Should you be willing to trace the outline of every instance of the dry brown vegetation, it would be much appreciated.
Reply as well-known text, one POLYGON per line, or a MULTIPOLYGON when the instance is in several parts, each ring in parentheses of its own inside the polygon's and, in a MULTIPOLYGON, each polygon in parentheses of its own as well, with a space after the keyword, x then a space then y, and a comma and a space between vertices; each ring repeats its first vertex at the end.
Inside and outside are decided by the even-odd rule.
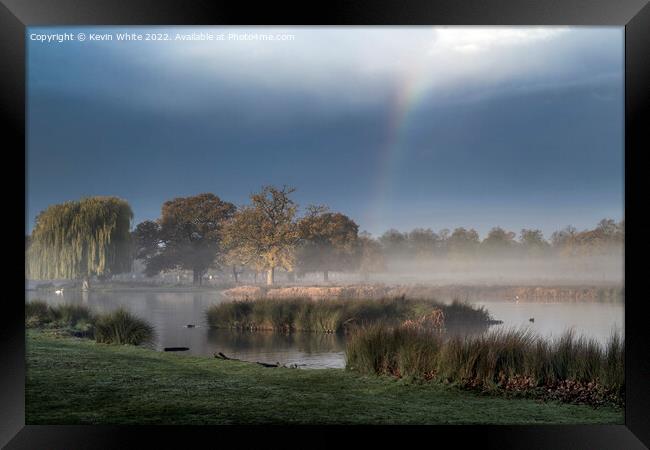
POLYGON ((301 297, 314 299, 369 298, 384 298, 405 296, 409 298, 435 298, 446 300, 458 298, 471 300, 481 298, 512 300, 517 298, 521 301, 612 301, 623 300, 624 290, 621 286, 562 286, 558 287, 542 286, 480 286, 452 285, 444 286, 410 285, 362 284, 358 285, 332 286, 289 286, 272 288, 263 286, 239 286, 222 292, 229 298, 237 300, 270 298, 283 299, 301 297))

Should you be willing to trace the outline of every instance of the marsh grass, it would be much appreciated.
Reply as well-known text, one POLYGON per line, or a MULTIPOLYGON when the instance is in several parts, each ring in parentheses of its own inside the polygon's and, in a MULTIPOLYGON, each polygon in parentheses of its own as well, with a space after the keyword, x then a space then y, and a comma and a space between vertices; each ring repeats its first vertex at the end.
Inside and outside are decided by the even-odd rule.
POLYGON ((125 310, 121 309, 105 314, 93 314, 88 307, 81 305, 67 304, 51 305, 39 300, 25 302, 25 323, 28 328, 44 328, 61 330, 65 333, 78 337, 94 338, 98 343, 139 345, 152 343, 154 338, 154 328, 145 321, 134 316, 125 310))
POLYGON ((355 330, 348 340, 346 348, 346 368, 366 374, 379 374, 452 383, 488 391, 501 390, 535 394, 564 400, 600 404, 606 401, 622 404, 624 393, 624 341, 614 332, 604 347, 594 340, 576 336, 571 330, 554 340, 545 340, 526 329, 493 330, 480 336, 472 337, 448 336, 432 331, 375 325, 355 330))
POLYGON ((109 313, 99 316, 95 322, 95 328, 94 333, 96 342, 100 343, 124 345, 133 345, 152 344, 154 339, 154 328, 145 321, 120 308, 109 313))
POLYGON ((46 302, 39 300, 33 300, 25 303, 25 322, 27 327, 30 328, 41 326, 51 322, 50 309, 46 302))
POLYGON ((449 305, 430 300, 397 297, 380 299, 329 299, 315 300, 307 298, 239 300, 224 302, 210 307, 206 312, 207 324, 214 328, 228 328, 252 330, 299 331, 336 332, 346 331, 356 326, 365 326, 377 323, 396 325, 405 321, 421 318, 435 310, 442 310, 445 317, 444 326, 466 325, 487 325, 491 319, 489 313, 484 308, 476 308, 466 303, 455 301, 449 305))
POLYGON ((27 327, 31 328, 38 327, 59 328, 82 331, 87 331, 91 328, 94 318, 89 308, 82 305, 66 304, 54 305, 52 306, 41 300, 36 300, 25 303, 25 322, 27 327))

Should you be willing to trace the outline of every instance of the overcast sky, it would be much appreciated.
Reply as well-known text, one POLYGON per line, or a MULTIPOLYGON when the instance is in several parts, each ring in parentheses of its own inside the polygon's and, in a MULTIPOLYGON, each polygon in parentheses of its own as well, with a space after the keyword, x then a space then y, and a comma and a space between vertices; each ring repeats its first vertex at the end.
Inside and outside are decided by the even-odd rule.
POLYGON ((116 195, 131 202, 136 222, 157 218, 164 200, 208 191, 236 204, 246 203, 248 195, 265 184, 296 186, 295 198, 300 205, 325 204, 346 214, 375 235, 389 229, 474 227, 482 236, 495 225, 518 232, 523 228, 541 228, 546 235, 569 224, 581 229, 592 227, 603 217, 623 219, 624 174, 623 28, 557 27, 452 27, 136 28, 29 28, 28 32, 28 101, 27 232, 33 227, 35 216, 48 205, 89 195, 116 195), (31 40, 31 34, 63 33, 112 33, 113 41, 42 42, 31 40), (117 42, 115 32, 168 33, 172 41, 117 42), (293 39, 280 41, 228 39, 230 33, 292 34, 293 39), (175 41, 176 34, 194 31, 226 36, 224 41, 175 41))

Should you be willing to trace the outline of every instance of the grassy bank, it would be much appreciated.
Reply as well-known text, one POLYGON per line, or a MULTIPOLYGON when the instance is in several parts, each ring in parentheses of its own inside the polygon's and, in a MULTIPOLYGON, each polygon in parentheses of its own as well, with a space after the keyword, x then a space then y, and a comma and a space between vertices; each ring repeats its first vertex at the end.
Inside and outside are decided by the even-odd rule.
POLYGON ((90 340, 65 337, 56 338, 43 331, 27 330, 26 424, 208 424, 263 423, 436 424, 496 423, 500 424, 623 423, 623 411, 612 408, 593 408, 586 406, 536 402, 528 399, 506 399, 480 395, 437 384, 411 384, 385 377, 366 377, 349 371, 334 369, 320 370, 272 369, 241 362, 163 353, 131 346, 114 346, 98 344, 90 340))
POLYGON ((451 304, 443 304, 433 300, 398 298, 377 299, 341 299, 313 300, 309 298, 237 300, 211 306, 206 312, 207 323, 213 328, 229 328, 254 330, 340 332, 354 325, 359 326, 380 323, 387 325, 401 323, 408 320, 417 321, 429 317, 435 312, 441 311, 444 317, 443 323, 445 327, 461 326, 487 326, 492 320, 487 310, 456 301, 451 304))
POLYGON ((93 313, 87 306, 71 304, 50 305, 38 299, 25 303, 25 324, 27 328, 50 329, 77 337, 93 338, 99 343, 114 344, 147 345, 152 344, 155 336, 155 331, 152 325, 121 308, 111 312, 102 314, 93 313))
POLYGON ((391 328, 374 326, 356 330, 348 341, 346 351, 346 367, 365 374, 372 373, 450 383, 494 393, 520 394, 541 398, 600 405, 605 403, 622 404, 624 397, 624 343, 618 335, 613 335, 604 349, 598 342, 574 336, 570 331, 553 341, 542 339, 525 330, 500 330, 473 337, 445 336, 427 329, 401 326, 391 328))

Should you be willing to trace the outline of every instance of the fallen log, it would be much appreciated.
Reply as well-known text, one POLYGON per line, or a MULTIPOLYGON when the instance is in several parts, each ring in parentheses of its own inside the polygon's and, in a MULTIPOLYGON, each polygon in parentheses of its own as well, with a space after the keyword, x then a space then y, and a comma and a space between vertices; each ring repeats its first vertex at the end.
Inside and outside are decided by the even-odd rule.
MULTIPOLYGON (((228 357, 224 354, 222 352, 218 352, 213 354, 215 358, 225 360, 235 361, 246 362, 251 362, 249 361, 245 361, 238 359, 228 357)), ((287 366, 283 366, 278 362, 274 363, 276 364, 272 364, 261 362, 256 362, 256 364, 261 365, 261 366, 271 368, 285 367, 287 366)), ((299 366, 295 364, 296 368, 299 366)))
POLYGON ((272 367, 274 368, 281 367, 279 363, 274 364, 270 364, 262 362, 258 362, 256 363, 264 367, 272 367))
POLYGON ((241 360, 233 358, 228 357, 224 354, 221 352, 217 352, 219 353, 214 353, 214 357, 218 359, 228 360, 237 361, 241 361, 241 360))

